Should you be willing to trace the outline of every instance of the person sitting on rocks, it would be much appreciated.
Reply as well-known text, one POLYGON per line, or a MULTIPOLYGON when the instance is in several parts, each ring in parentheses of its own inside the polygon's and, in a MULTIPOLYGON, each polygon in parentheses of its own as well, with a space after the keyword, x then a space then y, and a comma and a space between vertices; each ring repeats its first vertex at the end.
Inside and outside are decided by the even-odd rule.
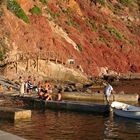
POLYGON ((62 99, 62 89, 59 89, 58 92, 57 97, 57 101, 61 101, 62 99))
POLYGON ((38 87, 38 94, 40 99, 47 100, 52 100, 52 96, 49 94, 52 93, 52 89, 50 83, 49 85, 48 81, 45 81, 44 87, 41 83, 42 82, 39 82, 38 87))
POLYGON ((52 100, 52 97, 46 90, 43 95, 43 100, 47 100, 45 101, 49 100, 52 100))
POLYGON ((45 93, 46 92, 50 94, 51 92, 52 94, 52 85, 47 81, 46 80, 43 88, 45 93))
POLYGON ((47 93, 50 87, 50 83, 46 80, 44 84, 44 91, 46 92, 47 90, 47 93))
POLYGON ((43 99, 44 97, 44 90, 42 89, 41 88, 39 92, 38 90, 38 93, 39 99, 43 99))
POLYGON ((49 94, 53 92, 53 89, 51 84, 49 84, 48 87, 48 92, 49 94))

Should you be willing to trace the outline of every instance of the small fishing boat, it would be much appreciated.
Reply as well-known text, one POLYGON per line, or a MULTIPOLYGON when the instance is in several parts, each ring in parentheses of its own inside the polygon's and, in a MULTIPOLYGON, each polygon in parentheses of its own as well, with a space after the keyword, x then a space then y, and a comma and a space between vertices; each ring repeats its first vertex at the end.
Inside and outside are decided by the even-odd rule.
POLYGON ((135 119, 140 119, 140 107, 138 107, 131 105, 120 102, 115 101, 113 102, 112 102, 111 106, 113 109, 114 114, 118 116, 130 118, 135 119))

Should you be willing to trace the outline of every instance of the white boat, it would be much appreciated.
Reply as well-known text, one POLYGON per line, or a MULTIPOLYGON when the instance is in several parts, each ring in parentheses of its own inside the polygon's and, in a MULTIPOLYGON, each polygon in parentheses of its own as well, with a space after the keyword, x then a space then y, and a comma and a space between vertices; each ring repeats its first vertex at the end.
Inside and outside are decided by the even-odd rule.
POLYGON ((140 119, 140 107, 138 107, 127 104, 120 102, 115 101, 113 102, 112 102, 111 106, 113 109, 114 114, 119 116, 124 117, 135 119, 140 119))

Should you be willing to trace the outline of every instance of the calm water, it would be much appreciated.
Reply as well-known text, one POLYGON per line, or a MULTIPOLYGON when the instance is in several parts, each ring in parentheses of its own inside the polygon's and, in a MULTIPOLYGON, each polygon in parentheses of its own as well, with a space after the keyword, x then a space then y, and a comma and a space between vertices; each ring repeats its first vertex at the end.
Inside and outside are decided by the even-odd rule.
POLYGON ((122 139, 129 140, 136 140, 140 139, 140 121, 136 121, 128 119, 118 118, 120 117, 104 116, 99 116, 91 114, 86 114, 70 112, 61 112, 63 111, 56 112, 49 110, 46 111, 42 113, 42 112, 33 111, 33 114, 31 120, 21 121, 20 121, 13 123, 5 122, 1 121, 0 124, 0 129, 21 136, 30 140, 82 140, 80 139, 87 140, 106 140, 111 139, 124 140, 122 139))
MULTIPOLYGON (((114 117, 113 114, 108 115, 110 116, 105 116, 89 114, 61 111, 56 111, 46 110, 45 112, 41 111, 33 111, 32 113, 32 117, 30 120, 18 121, 14 123, 12 122, 4 121, 0 120, 0 130, 3 130, 20 136, 29 140, 82 140, 80 139, 87 140, 139 140, 140 138, 140 119, 139 121, 118 117, 114 117)), ((123 89, 132 93, 139 92, 140 82, 140 81, 132 81, 134 82, 123 83, 122 82, 120 86, 115 87, 118 91, 123 89)))

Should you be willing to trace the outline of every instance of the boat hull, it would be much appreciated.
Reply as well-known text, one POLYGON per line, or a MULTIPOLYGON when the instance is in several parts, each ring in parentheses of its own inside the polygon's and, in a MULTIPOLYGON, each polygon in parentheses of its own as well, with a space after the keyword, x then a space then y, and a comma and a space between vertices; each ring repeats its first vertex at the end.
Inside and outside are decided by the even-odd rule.
POLYGON ((137 111, 128 111, 117 109, 114 108, 113 111, 115 115, 128 118, 135 119, 140 119, 140 110, 139 112, 137 111))

